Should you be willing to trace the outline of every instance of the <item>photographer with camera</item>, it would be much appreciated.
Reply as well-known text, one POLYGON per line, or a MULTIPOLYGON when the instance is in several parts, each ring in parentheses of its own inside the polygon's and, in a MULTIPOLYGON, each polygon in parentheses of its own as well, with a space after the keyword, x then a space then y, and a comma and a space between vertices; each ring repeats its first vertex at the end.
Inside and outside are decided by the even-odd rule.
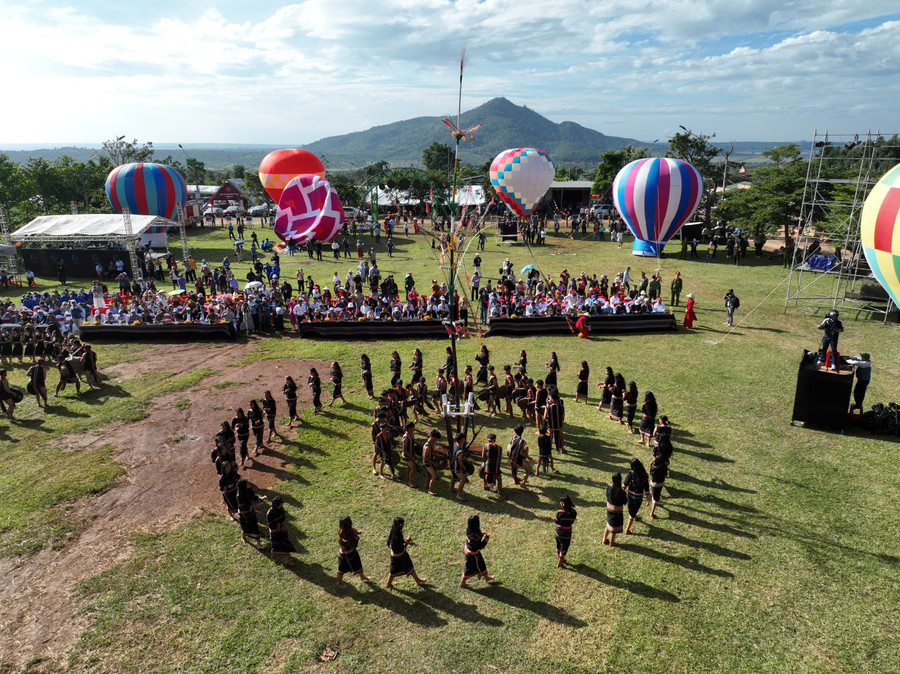
POLYGON ((831 357, 830 366, 832 370, 838 371, 840 367, 840 358, 838 350, 838 341, 840 333, 844 330, 843 325, 836 310, 831 310, 826 315, 826 317, 817 328, 824 331, 823 337, 819 351, 818 362, 820 364, 828 365, 826 354, 830 346, 831 352, 831 357))

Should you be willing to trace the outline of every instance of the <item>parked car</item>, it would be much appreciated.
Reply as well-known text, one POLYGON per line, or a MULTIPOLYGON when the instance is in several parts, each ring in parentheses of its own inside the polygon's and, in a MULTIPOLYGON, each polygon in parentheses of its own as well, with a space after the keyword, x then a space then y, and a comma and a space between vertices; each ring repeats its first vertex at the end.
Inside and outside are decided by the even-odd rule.
POLYGON ((212 208, 208 207, 203 211, 203 216, 208 216, 212 215, 218 217, 224 215, 224 209, 217 206, 213 206, 212 208))
POLYGON ((267 214, 269 211, 269 206, 266 204, 260 204, 251 207, 248 211, 248 214, 252 216, 261 216, 267 214))
POLYGON ((595 206, 592 210, 592 215, 598 218, 609 218, 614 216, 616 211, 614 206, 610 204, 600 204, 602 205, 595 206))

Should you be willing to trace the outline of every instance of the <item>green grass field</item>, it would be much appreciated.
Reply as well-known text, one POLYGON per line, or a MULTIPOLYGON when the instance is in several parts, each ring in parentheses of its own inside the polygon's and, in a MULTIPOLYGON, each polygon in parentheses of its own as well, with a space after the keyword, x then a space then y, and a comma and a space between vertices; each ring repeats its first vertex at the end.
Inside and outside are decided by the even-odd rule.
MULTIPOLYGON (((817 316, 783 308, 785 271, 776 260, 727 265, 721 252, 716 262, 661 260, 665 289, 677 269, 697 299, 698 329, 670 334, 599 337, 586 342, 570 336, 488 339, 493 364, 514 363, 521 348, 529 352, 529 375, 539 374, 552 349, 561 357, 560 388, 566 398, 568 455, 557 458, 555 475, 534 479, 530 493, 509 486, 503 504, 473 483, 466 504, 451 499, 444 473, 437 498, 369 474, 371 406, 358 379, 358 356, 366 351, 374 363, 376 387, 388 385, 387 360, 396 348, 407 362, 416 345, 425 353, 426 373, 443 361, 444 342, 318 342, 287 337, 256 340, 244 363, 276 358, 338 360, 344 365, 346 405, 319 417, 304 410, 304 428, 290 433, 281 449, 291 469, 273 491, 284 496, 293 538, 301 548, 293 568, 274 565, 268 557, 240 543, 239 528, 217 510, 163 533, 133 535, 132 557, 76 587, 76 598, 87 626, 70 654, 35 660, 34 667, 58 671, 615 672, 896 671, 900 567, 895 442, 856 431, 841 434, 788 425, 801 349, 818 347, 817 316), (605 520, 605 484, 636 455, 649 464, 649 451, 594 408, 571 403, 578 366, 583 359, 591 363, 592 387, 608 364, 654 394, 673 423, 675 452, 658 520, 642 519, 617 550, 600 546, 605 520), (458 588, 466 517, 476 511, 492 537, 484 557, 499 583, 467 591, 458 588), (378 583, 335 588, 337 519, 345 513, 364 531, 360 550, 366 570, 378 583), (388 561, 385 539, 395 515, 405 516, 417 571, 430 579, 426 589, 400 578, 398 592, 384 590, 388 561), (556 570, 552 517, 561 494, 571 494, 579 511, 567 570, 556 570), (741 298, 735 331, 725 329, 722 296, 732 286, 741 298), (332 663, 317 662, 327 648, 339 653, 332 663)), ((19 423, 0 422, 4 459, 0 469, 0 555, 27 556, 44 546, 65 546, 80 529, 65 517, 71 504, 122 480, 113 448, 68 453, 59 440, 69 434, 96 433, 113 420, 137 421, 160 394, 180 391, 184 401, 209 369, 170 374, 162 345, 158 374, 116 381, 43 414, 30 399, 19 407, 19 423)), ((565 267, 574 274, 655 271, 657 261, 641 260, 613 244, 551 237, 546 249, 499 246, 489 239, 483 268, 493 273, 508 254, 517 268, 532 263, 555 276, 565 267)), ((873 322, 847 320, 842 353, 871 352, 875 369, 867 403, 898 399, 898 329, 873 322)), ((380 248, 378 266, 400 278, 409 270, 422 287, 440 275, 429 245, 404 239, 391 259, 380 248)), ((351 265, 330 261, 310 263, 306 257, 284 258, 283 275, 293 280, 298 262, 322 285, 351 265)), ((217 261, 229 252, 224 229, 191 234, 195 258, 217 261)), ((103 366, 137 357, 140 345, 97 346, 103 366)), ((503 416, 487 424, 505 446, 515 421, 503 416)), ((473 362, 478 338, 461 342, 460 362, 473 362)), ((227 417, 231 387, 217 387, 227 417)), ((25 367, 16 365, 11 380, 23 387, 25 367)), ((216 345, 196 344, 198 361, 216 345)))

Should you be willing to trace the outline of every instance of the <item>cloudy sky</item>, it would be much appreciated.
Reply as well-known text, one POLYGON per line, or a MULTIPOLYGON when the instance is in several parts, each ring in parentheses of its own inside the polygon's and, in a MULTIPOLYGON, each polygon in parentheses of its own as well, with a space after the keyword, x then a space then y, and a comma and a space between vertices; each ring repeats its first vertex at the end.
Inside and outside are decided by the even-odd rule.
POLYGON ((155 142, 297 144, 415 116, 447 114, 456 108, 459 50, 465 44, 469 54, 463 93, 464 110, 501 95, 557 121, 571 120, 611 135, 650 140, 668 137, 681 125, 728 140, 809 140, 814 130, 900 132, 900 6, 896 0, 632 0, 620 2, 585 0, 307 0, 293 4, 223 0, 157 0, 153 2, 0 0, 0 57, 5 95, 0 111, 0 146, 16 143, 98 143, 119 134, 155 142))

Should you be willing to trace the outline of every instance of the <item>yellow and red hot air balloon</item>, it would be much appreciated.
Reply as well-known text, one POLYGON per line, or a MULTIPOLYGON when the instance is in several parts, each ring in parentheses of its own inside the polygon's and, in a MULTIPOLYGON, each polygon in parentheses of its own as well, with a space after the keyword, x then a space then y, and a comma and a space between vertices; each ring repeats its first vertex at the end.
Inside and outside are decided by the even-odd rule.
POLYGON ((861 219, 861 233, 863 248, 868 263, 878 281, 891 297, 895 305, 900 306, 900 163, 880 179, 869 193, 862 210, 861 219))
POLYGON ((319 158, 314 154, 304 149, 283 149, 270 152, 261 162, 259 168, 259 176, 263 187, 276 203, 279 202, 282 192, 289 182, 298 175, 309 174, 324 178, 325 172, 324 166, 319 158))

